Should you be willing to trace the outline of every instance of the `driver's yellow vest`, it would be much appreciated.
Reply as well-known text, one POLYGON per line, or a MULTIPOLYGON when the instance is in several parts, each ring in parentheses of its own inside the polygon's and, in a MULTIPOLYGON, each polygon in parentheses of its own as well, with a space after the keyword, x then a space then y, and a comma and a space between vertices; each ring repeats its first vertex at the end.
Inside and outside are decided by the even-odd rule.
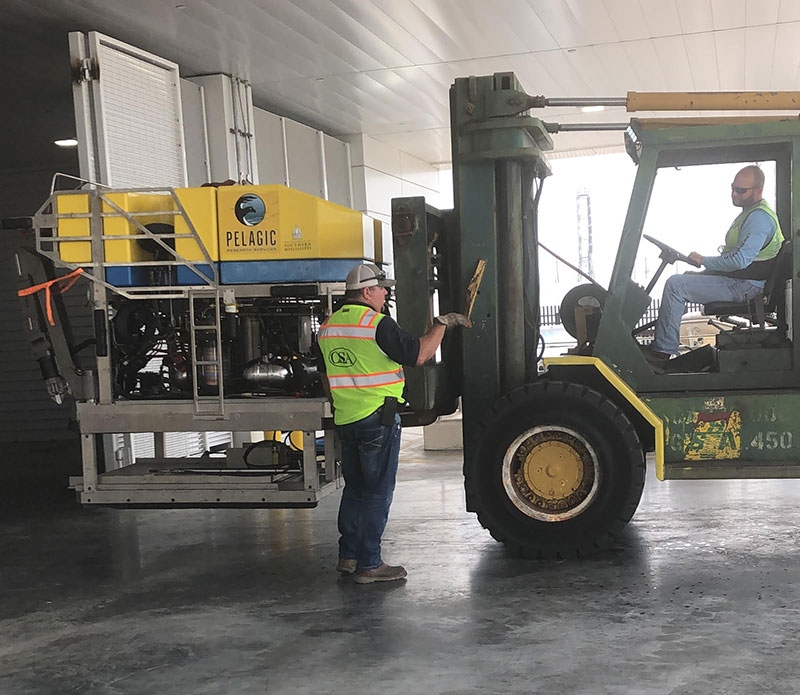
POLYGON ((776 257, 783 243, 784 239, 776 213, 770 207, 766 201, 762 199, 759 203, 741 212, 735 219, 727 233, 725 239, 725 244, 721 251, 723 253, 729 252, 735 249, 738 244, 741 228, 748 215, 754 211, 760 209, 767 213, 774 221, 776 225, 776 230, 771 239, 759 252, 753 261, 762 261, 769 260, 776 257))
POLYGON ((348 424, 363 419, 382 406, 386 396, 394 397, 403 403, 404 374, 402 366, 388 357, 379 347, 375 340, 376 329, 384 315, 362 305, 345 304, 322 325, 317 337, 325 365, 334 407, 334 422, 338 425, 348 424))

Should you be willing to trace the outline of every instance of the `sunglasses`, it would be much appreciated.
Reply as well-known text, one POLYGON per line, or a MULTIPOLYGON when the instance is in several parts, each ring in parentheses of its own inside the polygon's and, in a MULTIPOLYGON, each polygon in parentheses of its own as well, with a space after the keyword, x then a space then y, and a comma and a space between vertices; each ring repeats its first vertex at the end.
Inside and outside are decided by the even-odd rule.
POLYGON ((749 187, 742 187, 731 184, 731 190, 737 194, 739 195, 743 195, 748 190, 758 188, 757 186, 749 187))

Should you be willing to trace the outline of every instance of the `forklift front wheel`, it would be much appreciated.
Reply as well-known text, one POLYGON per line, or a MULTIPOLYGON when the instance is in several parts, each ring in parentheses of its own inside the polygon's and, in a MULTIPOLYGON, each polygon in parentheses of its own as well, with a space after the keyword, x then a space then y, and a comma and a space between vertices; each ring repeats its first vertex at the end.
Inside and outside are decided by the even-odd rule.
POLYGON ((599 465, 597 453, 589 441, 576 430, 558 425, 542 425, 527 430, 518 436, 507 449, 503 458, 502 480, 504 489, 511 502, 523 513, 535 519, 552 522, 565 520, 579 515, 593 502, 597 495, 602 474, 599 465))
POLYGON ((602 394, 584 385, 558 381, 541 381, 507 394, 497 402, 476 431, 474 440, 465 448, 465 482, 468 510, 476 512, 482 525, 514 552, 531 557, 572 557, 589 554, 610 545, 634 514, 642 493, 645 471, 643 450, 635 428, 622 410, 602 394))

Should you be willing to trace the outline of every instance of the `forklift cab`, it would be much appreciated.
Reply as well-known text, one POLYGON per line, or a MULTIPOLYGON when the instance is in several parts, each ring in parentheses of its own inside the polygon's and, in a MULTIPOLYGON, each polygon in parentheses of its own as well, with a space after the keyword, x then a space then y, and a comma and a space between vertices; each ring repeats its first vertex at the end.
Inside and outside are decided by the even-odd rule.
MULTIPOLYGON (((792 169, 800 153, 800 124, 797 119, 759 117, 728 119, 633 120, 626 133, 626 149, 638 167, 608 293, 593 302, 603 306, 599 321, 588 316, 583 352, 616 366, 620 376, 639 391, 703 391, 726 388, 784 388, 798 385, 797 348, 791 339, 791 328, 798 319, 792 315, 798 302, 791 302, 791 279, 796 271, 790 243, 797 225, 792 208, 792 169), (702 314, 727 321, 734 317, 717 336, 715 346, 708 345, 671 359, 664 370, 649 366, 639 348, 642 334, 654 324, 641 321, 652 299, 658 299, 661 291, 651 294, 658 278, 673 263, 690 260, 662 241, 645 234, 648 211, 660 171, 720 164, 747 164, 757 161, 765 163, 770 176, 774 170, 774 205, 787 242, 773 265, 762 296, 740 306, 716 301, 703 307, 702 314), (660 247, 661 266, 648 279, 647 288, 632 280, 638 257, 651 241, 660 247)), ((718 220, 718 226, 694 232, 721 241, 734 212, 718 220)), ((579 293, 570 296, 570 306, 581 304, 579 293)), ((713 191, 697 191, 697 195, 715 196, 713 191)), ((570 307, 564 307, 562 315, 570 313, 570 307)))

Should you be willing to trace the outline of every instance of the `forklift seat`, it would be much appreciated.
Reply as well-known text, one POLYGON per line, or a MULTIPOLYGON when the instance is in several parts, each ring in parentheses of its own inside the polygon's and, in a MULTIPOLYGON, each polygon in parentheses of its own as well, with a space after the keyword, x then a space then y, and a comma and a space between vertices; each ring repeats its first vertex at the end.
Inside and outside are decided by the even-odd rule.
POLYGON ((774 322, 782 326, 785 322, 785 307, 784 284, 791 277, 792 271, 792 249, 790 240, 785 240, 782 245, 774 261, 762 293, 747 302, 708 302, 703 307, 703 315, 723 317, 735 316, 744 318, 763 327, 767 322, 767 313, 776 312, 778 317, 774 322))

